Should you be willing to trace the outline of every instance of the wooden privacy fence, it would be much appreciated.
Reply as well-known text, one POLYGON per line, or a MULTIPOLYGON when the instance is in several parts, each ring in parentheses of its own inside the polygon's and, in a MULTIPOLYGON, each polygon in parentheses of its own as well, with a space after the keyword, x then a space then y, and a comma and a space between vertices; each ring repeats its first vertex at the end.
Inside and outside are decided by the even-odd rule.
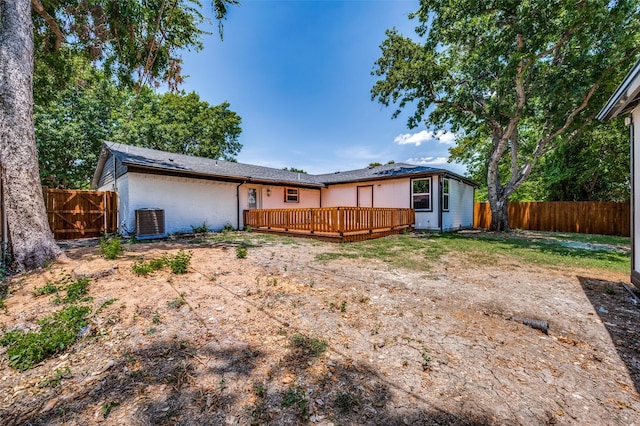
POLYGON ((55 239, 71 239, 100 236, 105 233, 117 232, 117 193, 110 191, 94 191, 72 190, 44 189, 44 195, 47 211, 48 222, 55 239))
MULTIPOLYGON (((613 202, 517 202, 509 203, 508 208, 509 224, 511 228, 520 229, 559 232, 566 232, 611 235, 630 236, 630 204, 613 202)), ((488 201, 474 204, 474 228, 489 228, 492 215, 488 201)))
POLYGON ((375 238, 400 232, 404 229, 412 226, 415 222, 415 214, 413 209, 373 208, 343 207, 335 207, 331 208, 283 209, 270 209, 244 210, 244 227, 251 227, 258 230, 324 237, 328 239, 338 239, 342 241, 354 241, 375 238))

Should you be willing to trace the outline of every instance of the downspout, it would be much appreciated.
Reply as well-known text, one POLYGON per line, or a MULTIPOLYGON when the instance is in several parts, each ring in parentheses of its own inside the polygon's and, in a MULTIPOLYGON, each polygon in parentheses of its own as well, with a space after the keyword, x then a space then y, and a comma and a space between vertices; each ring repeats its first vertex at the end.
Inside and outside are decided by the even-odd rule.
POLYGON ((237 208, 237 225, 236 229, 239 230, 240 228, 240 205, 239 192, 239 188, 247 182, 245 181, 244 181, 239 184, 238 184, 236 188, 237 208))

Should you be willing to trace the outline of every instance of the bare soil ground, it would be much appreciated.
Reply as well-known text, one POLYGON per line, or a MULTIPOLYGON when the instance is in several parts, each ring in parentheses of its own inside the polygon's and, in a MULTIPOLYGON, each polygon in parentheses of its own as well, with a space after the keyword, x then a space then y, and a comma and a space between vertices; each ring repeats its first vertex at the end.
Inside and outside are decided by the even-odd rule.
POLYGON ((331 243, 274 239, 249 248, 247 258, 238 260, 233 243, 161 243, 128 245, 124 257, 110 261, 99 256, 96 246, 67 249, 68 259, 36 273, 14 278, 0 321, 3 330, 32 328, 39 318, 60 308, 51 304, 51 296, 33 297, 34 289, 67 273, 94 276, 89 287, 94 312, 108 299, 118 300, 91 317, 90 327, 69 350, 22 373, 9 368, 3 347, 0 351, 0 423, 4 425, 172 424, 191 425, 305 424, 331 425, 631 425, 640 424, 640 364, 639 351, 640 309, 622 286, 628 276, 600 271, 531 266, 506 257, 491 266, 461 253, 450 253, 427 273, 391 268, 381 260, 340 259, 318 262, 316 255, 337 250, 331 243), (148 260, 184 248, 193 252, 190 270, 183 276, 162 270, 144 278, 131 273, 131 264, 141 256, 148 260), (549 321, 549 335, 514 320, 512 316, 549 321), (325 353, 313 353, 322 340, 328 344, 325 353), (57 370, 60 384, 46 386, 57 370))

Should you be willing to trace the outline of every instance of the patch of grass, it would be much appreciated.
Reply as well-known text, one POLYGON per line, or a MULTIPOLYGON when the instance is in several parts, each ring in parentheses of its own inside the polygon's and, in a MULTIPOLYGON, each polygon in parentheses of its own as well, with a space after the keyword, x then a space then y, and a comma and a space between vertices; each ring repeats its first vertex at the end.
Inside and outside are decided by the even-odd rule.
POLYGON ((246 258, 247 254, 247 247, 246 247, 243 245, 239 246, 237 246, 235 250, 236 254, 236 256, 238 259, 242 259, 246 258))
POLYGON ((184 294, 182 294, 178 297, 168 302, 167 303, 170 308, 178 309, 184 305, 186 304, 186 302, 184 298, 184 294))
POLYGON ((348 392, 338 392, 335 401, 336 406, 342 414, 346 414, 354 408, 360 404, 360 399, 358 396, 348 392))
POLYGON ((107 259, 113 260, 117 258, 123 251, 122 245, 119 237, 105 237, 100 241, 100 250, 103 256, 107 259))
POLYGON ((111 411, 116 407, 120 405, 120 403, 112 401, 108 401, 103 404, 101 408, 101 413, 105 419, 106 418, 107 418, 111 411))
POLYGON ((179 275, 184 274, 187 272, 193 253, 190 251, 185 251, 181 249, 178 253, 172 256, 166 256, 165 261, 173 273, 179 275))
POLYGON ((42 287, 36 287, 34 290, 34 296, 39 296, 58 293, 60 291, 60 287, 56 285, 52 282, 50 281, 46 281, 46 284, 42 287))
POLYGON ((300 410, 301 416, 306 419, 308 416, 308 406, 305 393, 300 386, 294 388, 290 388, 285 391, 282 396, 282 406, 287 407, 297 405, 300 410))
POLYGON ((305 336, 301 334, 294 334, 289 337, 291 347, 296 350, 301 352, 304 356, 312 358, 316 358, 322 355, 326 351, 328 344, 324 341, 320 339, 315 339, 305 336))
POLYGON ((111 298, 102 303, 98 309, 96 310, 96 314, 100 312, 104 309, 112 304, 119 299, 114 298, 111 298))
POLYGON ((155 312, 152 318, 152 323, 156 325, 160 324, 161 322, 160 317, 158 311, 155 311, 155 312))
POLYGON ((131 268, 133 273, 139 276, 146 276, 150 274, 155 271, 162 269, 166 264, 166 258, 154 258, 147 261, 142 260, 144 259, 139 259, 135 261, 131 268))
POLYGON ((317 261, 331 261, 341 258, 381 260, 393 267, 427 271, 445 255, 455 252, 461 259, 477 265, 494 266, 503 263, 505 259, 511 258, 519 262, 556 267, 589 268, 627 273, 630 268, 629 247, 629 239, 620 237, 582 235, 582 234, 512 232, 508 233, 457 233, 397 235, 363 242, 341 245, 338 251, 323 253, 316 256, 317 261), (577 235, 576 242, 589 242, 612 247, 607 249, 596 246, 596 249, 567 244, 577 235))
POLYGON ((62 301, 65 303, 74 303, 79 300, 88 293, 87 288, 90 282, 89 278, 83 277, 84 278, 79 278, 75 281, 69 284, 69 285, 66 289, 67 297, 62 301))
POLYGON ((70 367, 66 366, 64 370, 56 369, 53 375, 39 383, 38 387, 42 388, 43 387, 52 387, 52 388, 56 387, 61 383, 62 379, 70 378, 71 374, 70 367))
POLYGON ((4 334, 0 341, 0 345, 7 347, 8 365, 18 370, 23 371, 31 368, 38 363, 47 358, 62 351, 75 342, 78 333, 87 323, 86 317, 91 311, 90 307, 72 305, 42 319, 38 322, 41 327, 39 331, 32 331, 26 332, 19 330, 14 330, 4 334))
POLYGON ((223 227, 221 231, 223 233, 225 233, 235 231, 235 229, 231 223, 226 223, 223 227))

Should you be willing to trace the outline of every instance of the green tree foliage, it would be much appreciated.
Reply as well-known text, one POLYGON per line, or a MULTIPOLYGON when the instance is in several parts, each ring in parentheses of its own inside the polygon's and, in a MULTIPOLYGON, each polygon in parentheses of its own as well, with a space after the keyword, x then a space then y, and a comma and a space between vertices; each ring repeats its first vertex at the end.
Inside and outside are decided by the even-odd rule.
POLYGON ((563 136, 571 134, 590 122, 636 57, 640 46, 640 4, 635 0, 546 1, 516 2, 465 0, 421 0, 419 11, 411 16, 419 21, 415 38, 405 37, 391 29, 381 47, 383 56, 376 62, 374 74, 382 78, 372 87, 372 96, 384 105, 396 104, 395 118, 406 108, 414 110, 407 121, 410 128, 423 122, 437 129, 451 130, 458 135, 454 154, 457 159, 470 163, 484 163, 493 230, 508 230, 507 203, 512 194, 526 182, 536 165, 560 144, 563 136))
MULTIPOLYGON (((630 161, 629 130, 620 119, 605 123, 594 121, 587 124, 574 134, 562 137, 556 148, 542 158, 527 180, 510 197, 510 201, 611 201, 622 202, 630 200, 630 161)), ((486 162, 469 160, 467 164, 469 177, 481 183, 486 175, 486 162)), ((486 183, 476 190, 476 201, 487 201, 486 183)), ((501 171, 509 167, 508 162, 502 161, 500 165, 501 171)))
POLYGON ((72 62, 76 64, 76 73, 73 77, 74 84, 65 86, 54 94, 49 94, 34 105, 34 117, 36 140, 38 148, 41 183, 47 187, 87 189, 96 166, 102 142, 111 138, 118 114, 125 100, 124 91, 117 88, 115 84, 101 72, 94 69, 87 61, 80 57, 75 57, 72 62))
POLYGON ((241 130, 241 117, 229 109, 230 105, 228 102, 213 106, 201 100, 196 93, 167 93, 159 95, 150 90, 144 90, 140 96, 130 96, 123 111, 132 111, 129 117, 121 116, 116 130, 111 140, 119 142, 183 154, 234 161, 242 146, 238 141, 241 130))
POLYGON ((294 167, 285 167, 281 170, 295 172, 304 174, 308 174, 307 173, 305 170, 296 168, 294 167))
POLYGON ((103 140, 165 150, 171 152, 224 159, 233 161, 242 146, 237 140, 241 132, 241 119, 235 112, 231 111, 227 102, 214 106, 200 100, 198 94, 185 92, 158 94, 147 88, 138 91, 124 87, 119 87, 100 70, 96 70, 87 60, 77 56, 73 59, 76 69, 72 78, 75 83, 45 98, 41 98, 34 108, 36 138, 38 149, 41 181, 43 185, 58 188, 88 188, 93 175, 103 140))

